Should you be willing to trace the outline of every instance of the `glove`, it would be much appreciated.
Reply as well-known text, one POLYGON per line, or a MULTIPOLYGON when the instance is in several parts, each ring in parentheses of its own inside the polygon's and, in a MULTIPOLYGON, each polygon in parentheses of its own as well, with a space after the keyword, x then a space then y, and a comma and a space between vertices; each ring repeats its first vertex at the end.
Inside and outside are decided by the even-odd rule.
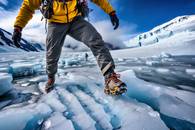
POLYGON ((114 30, 116 30, 118 28, 119 24, 119 20, 117 16, 115 11, 114 11, 109 14, 111 21, 112 25, 114 26, 114 30))
POLYGON ((22 33, 22 28, 20 27, 14 27, 14 31, 12 37, 13 42, 16 47, 19 48, 20 48, 20 43, 22 34, 21 31, 22 33))

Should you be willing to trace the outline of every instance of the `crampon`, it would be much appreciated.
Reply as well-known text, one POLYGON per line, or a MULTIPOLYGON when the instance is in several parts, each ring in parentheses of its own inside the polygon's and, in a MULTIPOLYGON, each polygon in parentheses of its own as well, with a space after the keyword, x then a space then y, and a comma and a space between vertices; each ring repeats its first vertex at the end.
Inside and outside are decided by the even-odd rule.
POLYGON ((114 96, 121 95, 127 92, 127 88, 126 84, 122 82, 119 78, 120 78, 120 75, 115 73, 114 73, 110 75, 109 78, 106 79, 106 81, 104 91, 105 94, 114 96))

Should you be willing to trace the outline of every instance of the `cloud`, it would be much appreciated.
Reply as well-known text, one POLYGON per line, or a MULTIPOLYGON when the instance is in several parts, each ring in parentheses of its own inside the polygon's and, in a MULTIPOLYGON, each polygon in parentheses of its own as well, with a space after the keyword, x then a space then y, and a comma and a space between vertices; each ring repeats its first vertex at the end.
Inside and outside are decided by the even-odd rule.
POLYGON ((120 25, 118 29, 116 30, 114 30, 112 25, 110 21, 111 20, 101 20, 103 21, 98 21, 93 23, 93 24, 100 34, 102 34, 103 39, 108 42, 115 44, 118 44, 123 43, 123 37, 131 35, 130 34, 130 32, 133 32, 137 26, 133 24, 130 24, 120 25))
POLYGON ((17 14, 14 10, 14 12, 4 10, 3 8, 0 8, 0 18, 1 16, 0 23, 0 27, 6 29, 7 31, 11 31, 11 29, 12 29, 16 14, 17 14))
POLYGON ((8 1, 6 0, 0 0, 0 4, 7 5, 8 3, 8 1))
MULTIPOLYGON (((126 24, 121 26, 116 30, 114 31, 111 23, 110 20, 103 20, 101 21, 92 21, 92 23, 94 26, 102 36, 106 43, 107 42, 112 44, 115 46, 124 46, 123 43, 124 40, 126 40, 126 38, 130 36, 131 33, 129 33, 135 31, 136 25, 132 24, 126 24)), ((31 42, 45 43, 46 36, 45 29, 45 20, 41 21, 42 16, 40 12, 38 11, 36 11, 32 20, 30 20, 26 27, 23 30, 23 37, 28 40, 33 41, 31 42)), ((0 8, 0 18, 1 16, 0 23, 0 28, 2 28, 10 32, 13 32, 13 26, 14 22, 19 10, 11 11, 7 11, 0 8)), ((76 41, 73 39, 69 37, 67 37, 65 41, 65 46, 71 43, 73 47, 74 46, 80 48, 83 50, 87 47, 81 43, 76 41)))
MULTIPOLYGON (((33 17, 29 22, 27 25, 23 30, 22 34, 24 38, 33 42, 44 43, 45 41, 46 34, 45 31, 45 20, 41 21, 42 16, 40 12, 39 14, 39 10, 38 12, 37 10, 33 17)), ((7 11, 1 8, 0 9, 0 15, 1 19, 0 20, 0 28, 2 28, 10 32, 13 32, 13 26, 17 15, 19 10, 11 11, 7 11)))

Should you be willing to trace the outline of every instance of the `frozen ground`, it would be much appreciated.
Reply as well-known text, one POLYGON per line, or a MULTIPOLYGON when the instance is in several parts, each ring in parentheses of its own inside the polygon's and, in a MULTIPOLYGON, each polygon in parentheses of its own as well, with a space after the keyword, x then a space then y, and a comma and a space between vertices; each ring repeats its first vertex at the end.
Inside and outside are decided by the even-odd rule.
POLYGON ((94 59, 91 53, 88 61, 85 61, 84 53, 67 53, 62 55, 59 64, 59 68, 57 76, 56 89, 48 94, 43 94, 44 85, 47 78, 45 72, 45 55, 42 53, 29 53, 1 54, 0 61, 0 129, 5 130, 30 130, 34 129, 49 130, 128 130, 180 130, 195 130, 195 55, 172 55, 165 53, 155 56, 131 58, 131 56, 123 58, 119 55, 117 57, 117 52, 113 52, 117 66, 117 71, 120 72, 122 80, 128 85, 128 94, 118 97, 114 97, 106 96, 103 92, 103 79, 94 59))

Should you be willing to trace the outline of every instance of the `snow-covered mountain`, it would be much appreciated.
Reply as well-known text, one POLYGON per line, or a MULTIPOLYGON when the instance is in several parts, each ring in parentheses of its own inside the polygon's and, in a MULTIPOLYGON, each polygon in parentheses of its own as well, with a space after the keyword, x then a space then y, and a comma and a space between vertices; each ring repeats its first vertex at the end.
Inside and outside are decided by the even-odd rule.
POLYGON ((37 52, 45 50, 42 48, 44 48, 42 44, 36 43, 32 43, 22 38, 21 43, 20 41, 21 47, 22 48, 16 48, 11 39, 12 35, 11 33, 5 30, 0 28, 0 53, 3 52, 21 52, 25 51, 30 52, 37 52))
MULTIPOLYGON (((174 19, 168 22, 158 26, 147 32, 141 34, 128 41, 125 41, 125 44, 129 47, 135 47, 144 46, 152 44, 157 44, 161 41, 163 41, 163 40, 178 34, 180 33, 186 33, 195 31, 195 15, 188 15, 184 16, 181 16, 177 17, 174 19)), ((184 35, 186 34, 182 34, 184 35)))

